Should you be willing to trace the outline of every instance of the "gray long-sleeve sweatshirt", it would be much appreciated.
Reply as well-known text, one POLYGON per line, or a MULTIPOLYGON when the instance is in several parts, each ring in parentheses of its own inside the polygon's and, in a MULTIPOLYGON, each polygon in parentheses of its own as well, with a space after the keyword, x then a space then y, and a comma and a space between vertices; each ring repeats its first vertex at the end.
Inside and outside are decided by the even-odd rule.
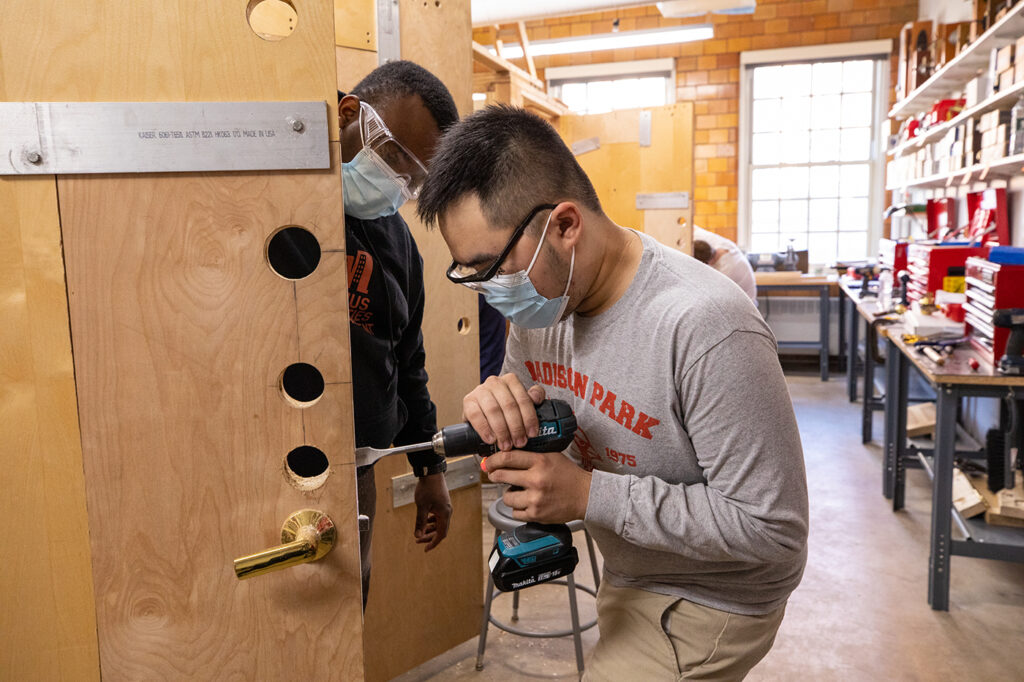
POLYGON ((593 473, 585 522, 604 555, 606 579, 612 584, 676 596, 736 614, 765 614, 783 605, 800 580, 805 565, 808 510, 805 471, 799 434, 772 333, 747 297, 729 278, 641 233, 644 249, 638 271, 624 295, 608 310, 592 318, 574 315, 554 327, 536 330, 511 327, 504 370, 518 375, 525 385, 542 384, 549 396, 567 400, 576 413, 580 430, 567 454, 593 473))

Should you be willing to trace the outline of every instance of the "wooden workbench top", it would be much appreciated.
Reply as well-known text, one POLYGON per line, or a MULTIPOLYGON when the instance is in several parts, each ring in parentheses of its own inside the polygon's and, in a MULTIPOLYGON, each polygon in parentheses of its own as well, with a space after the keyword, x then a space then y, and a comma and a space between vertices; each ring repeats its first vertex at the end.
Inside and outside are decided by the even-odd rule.
POLYGON ((755 281, 758 286, 767 285, 808 285, 837 284, 838 280, 837 276, 833 275, 811 275, 798 272, 787 271, 785 272, 755 272, 755 281))
POLYGON ((924 354, 902 340, 906 328, 901 324, 894 324, 882 328, 896 346, 922 373, 928 381, 934 384, 954 384, 981 385, 1001 387, 1024 387, 1024 376, 1010 376, 1002 374, 991 364, 986 362, 977 351, 965 343, 945 359, 945 363, 940 366, 928 359, 924 354), (969 361, 972 357, 979 362, 979 369, 975 371, 971 369, 969 361))

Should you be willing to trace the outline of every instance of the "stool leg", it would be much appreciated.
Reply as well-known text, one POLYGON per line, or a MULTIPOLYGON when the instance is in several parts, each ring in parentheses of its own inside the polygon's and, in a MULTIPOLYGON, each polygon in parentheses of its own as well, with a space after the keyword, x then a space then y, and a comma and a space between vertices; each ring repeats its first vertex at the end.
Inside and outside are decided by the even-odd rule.
MULTIPOLYGON (((475 668, 477 671, 481 671, 484 666, 483 661, 490 618, 491 609, 494 593, 494 587, 493 578, 489 570, 488 576, 483 613, 479 638, 477 658, 475 668)), ((499 531, 495 530, 495 538, 499 536, 499 531)))
POLYGON ((600 588, 600 572, 597 565, 595 552, 592 538, 589 533, 584 528, 584 534, 586 542, 593 574, 595 590, 600 588))
POLYGON ((519 606, 520 590, 513 591, 513 601, 511 621, 516 623, 518 620, 518 610, 519 606))
POLYGON ((578 611, 577 606, 576 587, 573 573, 567 574, 567 581, 569 593, 570 609, 577 666, 579 674, 583 675, 584 666, 580 626, 578 611))

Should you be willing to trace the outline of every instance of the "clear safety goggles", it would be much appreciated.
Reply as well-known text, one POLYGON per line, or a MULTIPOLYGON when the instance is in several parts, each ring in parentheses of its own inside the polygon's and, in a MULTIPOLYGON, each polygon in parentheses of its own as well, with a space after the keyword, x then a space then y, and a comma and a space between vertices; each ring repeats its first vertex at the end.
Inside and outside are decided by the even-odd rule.
POLYGON ((409 201, 417 197, 427 176, 427 170, 424 164, 409 150, 395 138, 374 109, 368 103, 360 102, 360 132, 363 149, 369 152, 369 158, 384 172, 395 179, 402 187, 403 196, 409 201))

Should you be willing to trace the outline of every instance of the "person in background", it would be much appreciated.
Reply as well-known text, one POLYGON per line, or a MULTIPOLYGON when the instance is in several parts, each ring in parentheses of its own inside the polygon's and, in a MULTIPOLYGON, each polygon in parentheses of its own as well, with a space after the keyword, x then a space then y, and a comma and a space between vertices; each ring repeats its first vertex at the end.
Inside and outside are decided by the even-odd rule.
MULTIPOLYGON (((453 98, 442 82, 422 67, 407 61, 394 61, 376 68, 347 94, 339 93, 339 108, 348 272, 355 445, 381 448, 430 440, 436 431, 436 409, 429 396, 421 327, 424 308, 423 262, 407 224, 397 212, 404 202, 416 197, 427 173, 427 166, 441 132, 459 119, 453 98)), ((407 456, 417 478, 415 540, 430 551, 447 536, 452 509, 444 477, 445 459, 431 452, 407 456)), ((364 609, 368 595, 371 565, 370 554, 376 498, 373 466, 357 469, 358 512, 369 517, 369 528, 360 531, 360 544, 364 609)))
POLYGON ((489 376, 500 375, 504 359, 507 327, 505 318, 500 313, 487 303, 484 295, 478 295, 479 342, 480 362, 480 382, 483 383, 489 376))
POLYGON ((731 279, 757 304, 757 293, 754 272, 746 256, 735 243, 726 238, 694 225, 693 232, 693 257, 714 268, 731 279))
POLYGON ((746 295, 723 276, 642 233, 616 225, 604 212, 591 182, 551 124, 524 110, 500 105, 474 113, 453 126, 441 139, 417 206, 426 225, 437 223, 452 255, 447 278, 482 293, 511 322, 502 377, 491 377, 463 398, 464 415, 485 441, 500 446, 484 465, 492 481, 513 486, 502 495, 517 520, 556 524, 582 518, 606 560, 597 600, 599 634, 584 680, 741 679, 771 648, 790 594, 800 581, 807 556, 808 500, 800 437, 773 335, 746 295), (578 421, 575 442, 565 452, 541 453, 520 450, 539 428, 534 405, 547 397, 568 401, 578 421))

